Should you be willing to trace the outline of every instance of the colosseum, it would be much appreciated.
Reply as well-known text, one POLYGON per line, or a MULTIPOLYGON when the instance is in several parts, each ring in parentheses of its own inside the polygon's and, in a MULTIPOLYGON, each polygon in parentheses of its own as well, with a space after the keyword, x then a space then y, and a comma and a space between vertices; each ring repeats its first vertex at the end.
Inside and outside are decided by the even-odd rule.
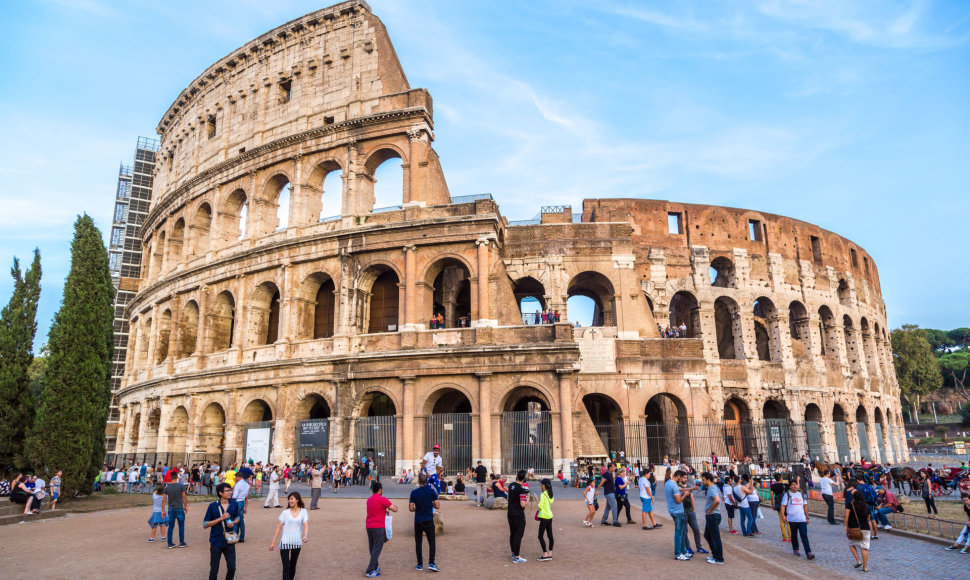
POLYGON ((579 213, 568 207, 543 208, 535 220, 508 221, 490 194, 452 197, 435 151, 432 98, 427 90, 410 86, 383 24, 362 0, 352 0, 298 18, 260 36, 215 63, 193 80, 162 117, 151 208, 142 230, 144 257, 137 295, 127 308, 130 332, 125 377, 116 396, 120 411, 115 452, 139 460, 238 462, 248 457, 282 463, 301 457, 344 459, 372 455, 383 473, 414 466, 433 443, 441 444, 449 473, 482 459, 494 472, 529 467, 550 474, 577 459, 622 451, 633 460, 761 457, 773 463, 800 459, 899 461, 907 457, 899 398, 876 262, 851 240, 796 219, 749 210, 648 199, 586 199, 579 213), (399 205, 375 208, 375 171, 386 162, 404 167, 399 205), (577 324, 568 311, 579 299, 590 305, 592 324, 577 324), (539 309, 560 314, 549 322, 533 314, 539 309))

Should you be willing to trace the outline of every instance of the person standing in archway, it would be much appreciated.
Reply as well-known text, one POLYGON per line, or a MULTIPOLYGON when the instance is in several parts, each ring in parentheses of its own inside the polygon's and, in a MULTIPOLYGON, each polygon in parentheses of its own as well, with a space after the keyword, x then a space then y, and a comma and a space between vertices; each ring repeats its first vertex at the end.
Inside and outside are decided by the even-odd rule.
POLYGON ((425 454, 421 462, 421 470, 430 476, 438 472, 438 467, 443 467, 443 460, 440 454, 441 452, 441 445, 435 444, 432 451, 425 454))

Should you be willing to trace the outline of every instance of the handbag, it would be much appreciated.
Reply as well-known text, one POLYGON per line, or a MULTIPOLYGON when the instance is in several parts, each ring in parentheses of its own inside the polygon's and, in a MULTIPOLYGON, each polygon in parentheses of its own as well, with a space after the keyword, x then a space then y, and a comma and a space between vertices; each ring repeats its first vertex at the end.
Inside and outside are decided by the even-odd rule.
POLYGON ((596 511, 600 508, 599 507, 598 499, 594 498, 593 504, 594 508, 594 511, 596 511))
MULTIPOLYGON (((232 531, 227 530, 225 525, 225 521, 222 522, 223 528, 223 533, 225 540, 228 545, 233 545, 239 541, 239 532, 235 531, 234 525, 232 531)), ((221 513, 225 513, 220 503, 219 505, 221 513)))
MULTIPOLYGON (((863 536, 861 528, 857 527, 846 527, 846 535, 849 540, 856 541, 862 540, 863 536)), ((860 521, 853 502, 852 504, 852 511, 858 523, 860 521)))
POLYGON ((392 516, 386 514, 385 519, 385 525, 386 539, 391 540, 393 534, 392 527, 392 516))

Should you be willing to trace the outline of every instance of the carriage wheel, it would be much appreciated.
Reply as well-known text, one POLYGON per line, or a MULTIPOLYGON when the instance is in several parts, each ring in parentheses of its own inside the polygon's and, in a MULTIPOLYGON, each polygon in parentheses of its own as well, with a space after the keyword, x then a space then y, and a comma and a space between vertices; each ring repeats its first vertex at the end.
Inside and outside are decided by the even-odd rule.
POLYGON ((970 478, 965 478, 960 481, 959 486, 960 490, 964 492, 970 491, 970 478))
POLYGON ((933 495, 937 497, 941 496, 943 494, 943 490, 941 486, 937 483, 932 483, 931 486, 931 490, 933 495))

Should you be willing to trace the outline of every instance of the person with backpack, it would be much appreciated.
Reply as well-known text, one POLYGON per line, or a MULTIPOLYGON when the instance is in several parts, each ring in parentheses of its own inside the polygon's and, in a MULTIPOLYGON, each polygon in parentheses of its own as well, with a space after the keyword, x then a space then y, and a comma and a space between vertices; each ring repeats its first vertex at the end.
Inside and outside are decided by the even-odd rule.
MULTIPOLYGON (((866 483, 862 475, 858 475, 857 480, 856 491, 862 494, 866 508, 866 515, 871 521, 876 519, 875 513, 878 509, 878 505, 879 501, 877 491, 868 483, 866 483)), ((874 525, 870 527, 872 540, 878 539, 877 526, 874 525)))
POLYGON ((856 561, 854 568, 862 568, 862 572, 868 572, 869 551, 871 535, 871 531, 875 526, 871 525, 864 493, 859 489, 863 484, 860 476, 856 484, 855 489, 851 494, 847 491, 846 510, 844 520, 844 527, 851 551, 856 561))
POLYGON ((805 550, 807 559, 812 561, 815 557, 811 550, 808 538, 808 526, 810 518, 807 509, 807 501, 801 493, 797 480, 789 483, 789 489, 782 497, 780 509, 780 519, 790 527, 790 537, 794 555, 799 557, 799 537, 805 550))
POLYGON ((781 480, 781 473, 775 473, 773 482, 770 488, 772 495, 772 506, 775 511, 779 513, 779 521, 782 539, 783 543, 791 542, 790 529, 783 519, 780 515, 783 497, 787 491, 786 485, 781 480))

